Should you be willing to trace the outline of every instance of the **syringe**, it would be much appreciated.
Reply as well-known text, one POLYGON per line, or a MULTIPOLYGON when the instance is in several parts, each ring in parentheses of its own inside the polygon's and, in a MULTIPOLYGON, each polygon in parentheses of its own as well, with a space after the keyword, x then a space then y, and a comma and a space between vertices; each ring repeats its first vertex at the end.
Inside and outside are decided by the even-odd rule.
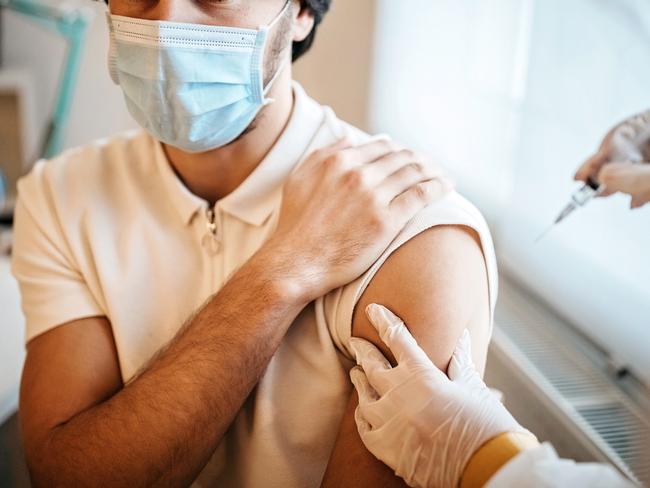
POLYGON ((571 195, 571 200, 561 212, 554 221, 543 233, 539 235, 535 242, 537 242, 549 232, 553 227, 561 222, 569 215, 579 208, 585 205, 602 191, 602 187, 594 178, 589 177, 583 186, 571 195))

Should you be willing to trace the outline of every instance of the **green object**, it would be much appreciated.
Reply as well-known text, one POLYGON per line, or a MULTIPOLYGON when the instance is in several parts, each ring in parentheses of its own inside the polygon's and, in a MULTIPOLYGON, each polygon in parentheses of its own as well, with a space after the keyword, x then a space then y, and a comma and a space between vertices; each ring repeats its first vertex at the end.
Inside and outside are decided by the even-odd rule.
POLYGON ((4 7, 30 17, 43 27, 60 35, 67 41, 67 50, 53 113, 47 128, 45 137, 42 145, 40 157, 49 158, 61 152, 66 127, 68 123, 73 93, 77 81, 81 58, 83 42, 87 34, 87 30, 92 18, 92 13, 89 9, 59 6, 50 6, 39 2, 27 0, 0 0, 0 7, 4 7))

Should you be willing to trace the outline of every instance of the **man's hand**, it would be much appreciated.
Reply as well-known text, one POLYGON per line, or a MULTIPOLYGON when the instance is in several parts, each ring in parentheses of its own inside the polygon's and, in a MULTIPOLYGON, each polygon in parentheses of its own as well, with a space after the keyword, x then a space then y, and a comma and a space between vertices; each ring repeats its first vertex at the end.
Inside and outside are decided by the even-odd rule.
POLYGON ((485 442, 504 432, 526 432, 485 385, 475 368, 472 360, 469 332, 465 332, 459 341, 448 368, 449 378, 434 365, 409 332, 403 322, 389 310, 377 304, 372 304, 365 309, 369 319, 395 358, 397 366, 393 367, 377 348, 363 339, 350 339, 359 365, 349 373, 359 396, 359 405, 354 415, 360 436, 368 450, 389 466, 411 486, 422 487, 457 487, 469 459, 485 442))
POLYGON ((575 179, 585 181, 591 177, 604 186, 601 196, 608 196, 617 192, 627 193, 631 196, 631 208, 639 208, 650 201, 650 164, 646 164, 650 161, 650 111, 634 116, 615 126, 604 138, 598 151, 587 160, 577 171, 575 179))
POLYGON ((355 147, 343 140, 333 146, 314 152, 286 182, 277 230, 267 244, 281 253, 290 253, 289 262, 298 269, 306 268, 302 287, 309 290, 309 296, 313 299, 355 279, 373 263, 404 226, 419 210, 447 193, 451 186, 435 167, 413 151, 402 149, 386 139, 380 139, 355 147))

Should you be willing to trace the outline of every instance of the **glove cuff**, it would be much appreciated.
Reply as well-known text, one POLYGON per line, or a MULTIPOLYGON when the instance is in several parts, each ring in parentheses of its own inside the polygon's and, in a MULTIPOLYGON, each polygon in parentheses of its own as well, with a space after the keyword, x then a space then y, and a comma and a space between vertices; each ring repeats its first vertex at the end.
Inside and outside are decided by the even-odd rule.
POLYGON ((509 461, 521 452, 538 446, 539 442, 535 436, 528 432, 503 433, 488 441, 479 448, 473 455, 468 462, 463 473, 459 484, 460 488, 475 488, 484 486, 493 475, 498 471, 509 461))

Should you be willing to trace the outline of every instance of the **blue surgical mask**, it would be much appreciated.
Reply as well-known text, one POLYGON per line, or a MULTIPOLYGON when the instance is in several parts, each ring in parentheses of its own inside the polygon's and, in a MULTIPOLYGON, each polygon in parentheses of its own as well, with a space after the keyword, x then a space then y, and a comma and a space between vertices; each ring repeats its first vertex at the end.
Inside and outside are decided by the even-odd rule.
POLYGON ((263 106, 273 101, 265 96, 284 65, 280 65, 266 87, 263 80, 264 55, 269 31, 283 15, 291 2, 287 0, 282 10, 270 24, 256 29, 251 29, 149 20, 107 14, 110 35, 109 70, 113 81, 121 86, 129 111, 136 121, 156 139, 189 152, 201 152, 220 147, 232 142, 248 127, 263 106))

